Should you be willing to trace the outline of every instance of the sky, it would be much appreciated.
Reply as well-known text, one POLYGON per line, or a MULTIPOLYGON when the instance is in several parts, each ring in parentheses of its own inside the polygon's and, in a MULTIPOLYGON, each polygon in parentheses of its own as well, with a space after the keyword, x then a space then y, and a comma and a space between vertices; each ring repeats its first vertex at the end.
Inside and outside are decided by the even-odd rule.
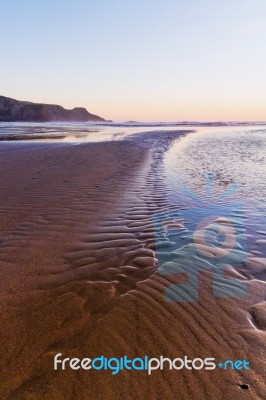
POLYGON ((195 120, 199 121, 266 120, 266 0, 133 0, 0 0, 0 95, 25 100, 63 105, 66 109, 78 106, 86 107, 90 112, 115 121, 172 121, 195 120))

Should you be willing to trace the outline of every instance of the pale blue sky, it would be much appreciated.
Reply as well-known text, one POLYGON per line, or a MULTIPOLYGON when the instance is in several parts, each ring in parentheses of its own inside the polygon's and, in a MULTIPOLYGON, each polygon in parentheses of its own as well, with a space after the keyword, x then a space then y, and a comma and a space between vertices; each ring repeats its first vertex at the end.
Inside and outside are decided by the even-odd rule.
POLYGON ((114 120, 174 121, 179 120, 266 120, 266 0, 167 0, 163 1, 153 0, 94 0, 0 0, 0 94, 20 99, 61 104, 66 107, 85 106, 89 111, 114 120))

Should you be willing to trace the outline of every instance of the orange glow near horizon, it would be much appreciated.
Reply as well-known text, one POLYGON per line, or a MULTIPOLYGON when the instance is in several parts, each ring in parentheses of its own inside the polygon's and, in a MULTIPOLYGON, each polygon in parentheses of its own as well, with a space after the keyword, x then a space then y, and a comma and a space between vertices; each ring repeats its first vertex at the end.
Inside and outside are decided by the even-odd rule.
POLYGON ((116 121, 180 121, 184 120, 207 121, 266 121, 266 26, 265 22, 266 0, 225 0, 221 3, 210 0, 192 0, 182 1, 166 0, 165 4, 155 0, 127 2, 118 1, 108 2, 82 2, 77 3, 59 0, 51 5, 46 2, 38 3, 29 0, 28 6, 21 2, 4 2, 2 13, 11 17, 3 19, 0 29, 2 39, 1 50, 1 95, 35 102, 59 104, 67 108, 84 107, 91 113, 116 121))

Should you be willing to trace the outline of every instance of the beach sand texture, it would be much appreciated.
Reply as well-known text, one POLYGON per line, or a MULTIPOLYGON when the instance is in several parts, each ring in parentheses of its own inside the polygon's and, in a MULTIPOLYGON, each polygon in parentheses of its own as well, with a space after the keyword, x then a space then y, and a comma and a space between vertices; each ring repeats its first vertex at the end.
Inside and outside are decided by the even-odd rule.
MULTIPOLYGON (((194 303, 165 302, 164 291, 169 284, 184 281, 184 275, 160 275, 157 270, 152 216, 155 212, 167 210, 168 205, 162 167, 164 153, 179 134, 172 133, 160 140, 150 135, 140 140, 65 145, 26 147, 0 151, 0 204, 1 346, 1 399, 23 400, 110 399, 235 399, 266 399, 265 378, 265 284, 259 279, 247 281, 248 295, 241 299, 214 298, 212 294, 212 274, 210 270, 200 273, 199 301, 194 303), (214 357, 218 359, 248 359, 252 367, 250 371, 223 371, 219 369, 212 371, 155 371, 150 377, 143 371, 121 371, 115 376, 109 371, 53 371, 53 358, 59 352, 65 357, 96 357, 102 355, 109 357, 160 357, 214 357), (240 385, 248 385, 248 390, 242 389, 240 385)), ((260 271, 266 268, 253 258, 252 262, 260 271)))

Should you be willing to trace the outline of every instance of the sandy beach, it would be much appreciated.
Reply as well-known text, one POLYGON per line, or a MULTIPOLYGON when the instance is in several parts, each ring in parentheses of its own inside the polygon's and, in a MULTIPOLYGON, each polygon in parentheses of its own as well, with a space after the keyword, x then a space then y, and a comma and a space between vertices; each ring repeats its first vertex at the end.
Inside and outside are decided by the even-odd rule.
POLYGON ((0 400, 266 400, 266 45, 266 0, 254 0, 120 1, 18 1, 2 0, 1 4, 0 51, 0 400))
MULTIPOLYGON (((64 143, 48 144, 14 144, 12 148, 0 147, 0 168, 1 284, 1 399, 27 400, 150 399, 265 399, 265 308, 265 283, 263 279, 251 278, 234 270, 229 273, 246 281, 248 289, 247 296, 240 298, 217 298, 212 295, 212 270, 200 271, 199 300, 193 303, 166 302, 163 291, 171 284, 186 282, 186 274, 163 275, 158 273, 153 216, 169 209, 168 188, 165 182, 162 160, 174 141, 183 139, 187 132, 173 132, 163 135, 145 134, 130 140, 112 141, 71 145, 64 143), (146 356, 175 358, 184 356, 223 359, 248 359, 252 369, 227 371, 217 369, 207 372, 203 370, 155 370, 151 376, 142 371, 120 371, 116 376, 107 371, 74 371, 70 369, 53 371, 53 359, 58 352, 65 357, 142 357, 146 356)), ((262 276, 266 264, 253 254, 249 264, 262 276)))

